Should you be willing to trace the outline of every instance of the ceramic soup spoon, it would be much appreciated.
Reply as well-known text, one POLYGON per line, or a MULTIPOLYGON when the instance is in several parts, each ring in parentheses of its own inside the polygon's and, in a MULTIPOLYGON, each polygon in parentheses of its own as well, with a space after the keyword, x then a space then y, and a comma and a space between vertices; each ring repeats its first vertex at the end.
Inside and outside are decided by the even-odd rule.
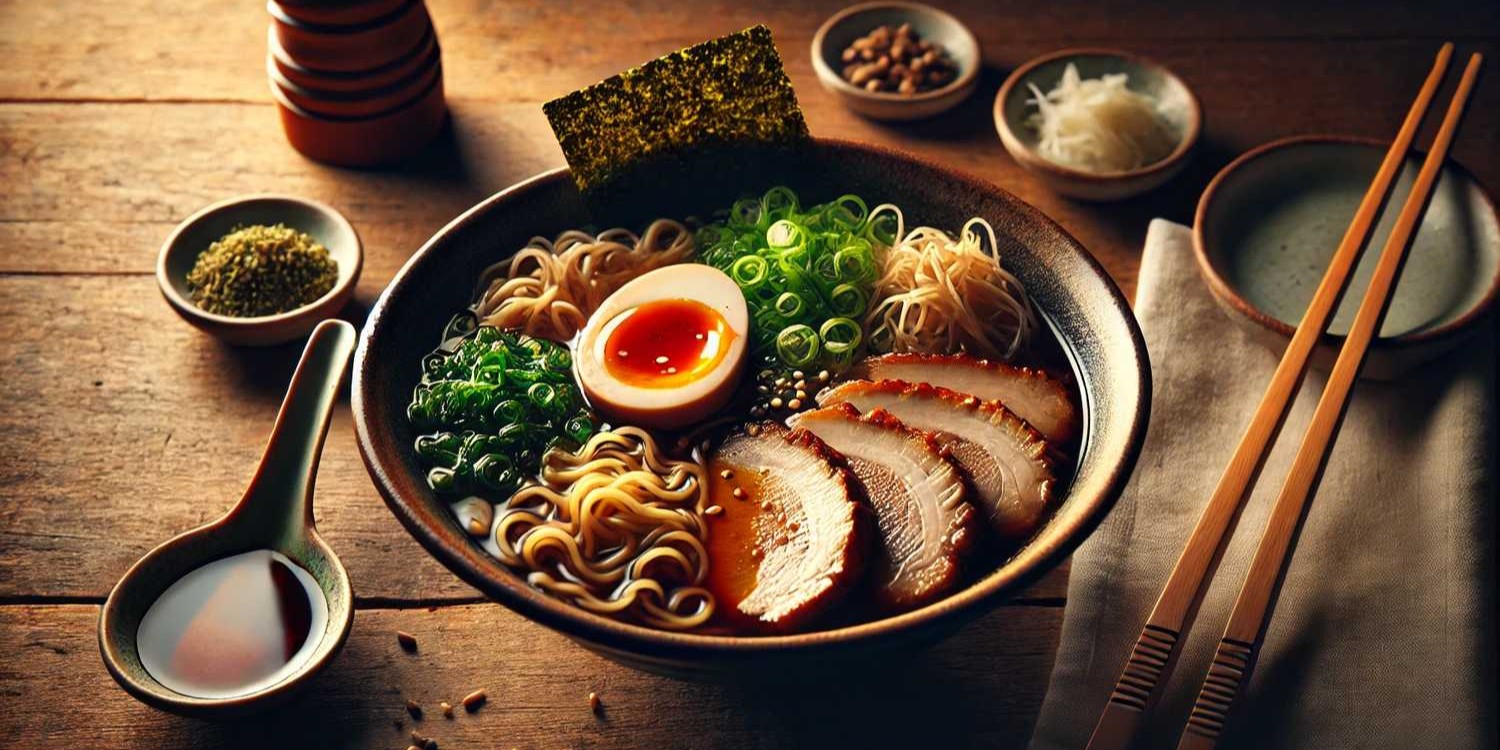
POLYGON ((347 572, 314 528, 312 497, 317 467, 338 391, 358 335, 348 322, 328 320, 313 331, 291 381, 259 465, 241 499, 221 519, 173 538, 150 551, 125 574, 103 605, 99 626, 100 649, 108 670, 125 690, 144 703, 176 713, 207 718, 226 718, 265 708, 284 698, 328 664, 346 640, 353 618, 353 596, 347 572))

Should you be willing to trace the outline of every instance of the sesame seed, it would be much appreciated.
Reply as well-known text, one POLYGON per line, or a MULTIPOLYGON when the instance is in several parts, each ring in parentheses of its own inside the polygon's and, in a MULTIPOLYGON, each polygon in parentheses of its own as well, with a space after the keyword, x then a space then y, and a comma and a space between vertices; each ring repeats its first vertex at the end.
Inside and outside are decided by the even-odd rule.
POLYGON ((659 356, 654 359, 657 364, 666 364, 670 359, 666 356, 659 356))
POLYGON ((473 713, 482 705, 487 701, 487 692, 483 689, 477 689, 464 696, 461 702, 467 712, 473 713))
POLYGON ((713 505, 705 509, 704 514, 708 516, 715 516, 720 514, 723 512, 723 508, 718 505, 713 505))
POLYGON ((737 487, 733 489, 732 495, 736 498, 742 500, 747 499, 747 494, 743 488, 737 487))
POLYGON ((724 479, 728 480, 733 478, 734 474, 731 470, 725 469, 720 471, 720 476, 724 479))
POLYGON ((601 704, 600 698, 596 692, 590 692, 587 697, 588 704, 591 711, 597 714, 599 711, 601 704))
POLYGON ((440 703, 441 711, 445 718, 452 719, 454 716, 453 706, 446 701, 440 703))
POLYGON ((423 711, 418 703, 408 699, 405 704, 405 707, 409 715, 415 720, 421 720, 423 711))
POLYGON ((397 640, 402 649, 408 652, 416 652, 418 645, 415 636, 407 632, 398 630, 396 633, 397 640))

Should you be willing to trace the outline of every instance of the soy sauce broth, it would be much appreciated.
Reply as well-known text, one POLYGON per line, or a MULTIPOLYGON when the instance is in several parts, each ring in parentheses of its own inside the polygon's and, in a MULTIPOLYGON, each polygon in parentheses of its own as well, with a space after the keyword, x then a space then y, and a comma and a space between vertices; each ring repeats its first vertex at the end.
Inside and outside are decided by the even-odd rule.
POLYGON ((283 555, 270 550, 256 550, 224 558, 195 569, 171 585, 148 609, 137 631, 137 649, 146 671, 165 687, 188 696, 213 699, 246 695, 274 685, 298 671, 319 643, 326 627, 329 612, 323 592, 309 573, 283 555))

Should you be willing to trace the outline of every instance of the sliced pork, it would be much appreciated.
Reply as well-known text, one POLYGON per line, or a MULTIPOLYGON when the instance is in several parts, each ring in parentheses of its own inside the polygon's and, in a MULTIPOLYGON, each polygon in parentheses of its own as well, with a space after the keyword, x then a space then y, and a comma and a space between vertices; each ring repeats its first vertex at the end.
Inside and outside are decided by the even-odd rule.
POLYGON ((965 482, 952 460, 942 453, 931 436, 908 428, 888 413, 878 409, 863 415, 848 403, 798 414, 790 420, 793 426, 812 432, 844 457, 863 489, 875 516, 880 544, 871 571, 878 598, 886 605, 900 609, 922 605, 946 593, 959 580, 960 555, 972 542, 977 514, 967 501, 965 482))
POLYGON ((754 578, 719 587, 720 604, 761 625, 780 630, 793 628, 825 611, 855 584, 863 570, 864 551, 870 535, 868 511, 862 504, 859 489, 840 457, 811 432, 770 423, 752 426, 722 442, 709 463, 714 482, 731 482, 732 499, 719 501, 725 534, 718 534, 718 520, 709 525, 710 566, 731 577, 753 569, 754 578))
POLYGON ((976 492, 976 501, 997 532, 1011 540, 1025 539, 1038 526, 1053 499, 1056 485, 1047 443, 1036 430, 996 401, 990 401, 923 383, 915 384, 897 380, 864 381, 845 382, 818 395, 820 405, 848 403, 862 412, 884 409, 911 428, 932 433, 949 451, 970 480, 976 492))
POLYGON ((1063 383, 1042 371, 986 360, 963 354, 941 355, 894 353, 868 358, 851 368, 850 377, 875 381, 886 379, 928 384, 990 401, 998 401, 1033 427, 1052 443, 1064 443, 1077 436, 1080 424, 1078 412, 1063 383))

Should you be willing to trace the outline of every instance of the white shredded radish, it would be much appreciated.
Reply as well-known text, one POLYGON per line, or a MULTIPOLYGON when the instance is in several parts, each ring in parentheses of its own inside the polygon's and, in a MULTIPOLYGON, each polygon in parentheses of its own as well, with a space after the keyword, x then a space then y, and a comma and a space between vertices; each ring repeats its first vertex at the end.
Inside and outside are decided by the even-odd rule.
POLYGON ((1039 110, 1028 119, 1028 125, 1039 133, 1038 152, 1047 159, 1061 165, 1096 173, 1122 172, 1141 168, 1166 158, 1177 146, 1177 138, 1163 116, 1161 105, 1149 96, 1128 89, 1128 74, 1109 74, 1096 79, 1082 79, 1074 64, 1069 62, 1058 85, 1045 94, 1032 83, 1027 84, 1035 97, 1027 101, 1039 110))

